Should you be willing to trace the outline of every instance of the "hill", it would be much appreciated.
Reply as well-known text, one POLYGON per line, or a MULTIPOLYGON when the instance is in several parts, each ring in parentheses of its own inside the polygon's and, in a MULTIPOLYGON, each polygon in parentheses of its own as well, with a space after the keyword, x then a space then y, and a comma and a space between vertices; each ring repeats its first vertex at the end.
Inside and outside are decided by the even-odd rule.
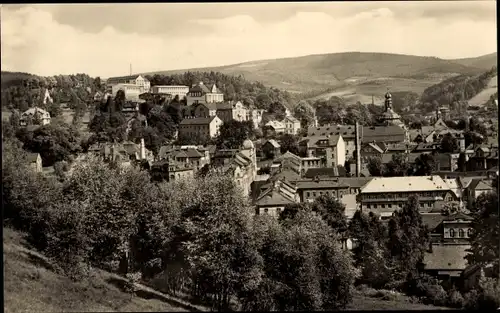
MULTIPOLYGON (((474 67, 476 63, 480 65, 492 59, 486 57, 486 61, 476 62, 469 61, 470 65, 460 63, 453 60, 446 60, 433 57, 427 57, 382 53, 347 52, 330 54, 312 55, 300 57, 255 61, 225 66, 196 69, 167 71, 161 71, 145 74, 166 74, 181 73, 187 71, 214 71, 237 76, 241 75, 248 81, 261 81, 264 85, 286 90, 290 92, 305 92, 315 90, 322 90, 334 87, 341 89, 346 88, 359 87, 358 93, 365 94, 375 88, 380 94, 380 87, 389 86, 393 90, 392 84, 398 84, 396 89, 401 90, 410 88, 414 91, 421 92, 427 87, 448 77, 459 74, 477 74, 485 69, 481 67, 474 67)), ((496 58, 490 67, 497 63, 496 58)))
POLYGON ((486 54, 488 55, 481 56, 474 58, 469 58, 457 59, 453 60, 453 62, 472 67, 479 68, 486 70, 490 69, 492 67, 497 65, 497 53, 495 52, 496 53, 486 54))
POLYGON ((192 305, 186 302, 144 287, 134 295, 123 292, 119 283, 123 278, 101 270, 96 270, 91 279, 85 282, 75 282, 64 276, 57 274, 46 257, 28 248, 20 233, 8 228, 4 228, 3 238, 4 258, 4 308, 6 313, 23 312, 81 312, 88 311, 115 312, 134 311, 138 312, 151 311, 163 312, 168 311, 174 312, 205 311, 202 307, 192 305))

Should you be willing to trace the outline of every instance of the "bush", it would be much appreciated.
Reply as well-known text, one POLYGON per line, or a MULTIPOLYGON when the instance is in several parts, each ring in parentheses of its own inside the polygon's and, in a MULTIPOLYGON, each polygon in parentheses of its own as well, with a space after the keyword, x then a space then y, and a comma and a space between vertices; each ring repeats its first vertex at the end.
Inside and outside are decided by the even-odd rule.
POLYGON ((480 280, 480 285, 482 292, 482 297, 480 297, 479 306, 480 309, 487 309, 485 310, 493 309, 497 309, 500 305, 500 284, 499 280, 492 278, 485 278, 480 280))
POLYGON ((468 310, 478 309, 478 306, 480 296, 480 292, 477 290, 476 289, 472 289, 472 290, 465 294, 464 297, 464 308, 468 310))
POLYGON ((448 297, 448 306, 455 308, 462 308, 464 305, 464 298, 460 292, 456 290, 451 290, 448 297))

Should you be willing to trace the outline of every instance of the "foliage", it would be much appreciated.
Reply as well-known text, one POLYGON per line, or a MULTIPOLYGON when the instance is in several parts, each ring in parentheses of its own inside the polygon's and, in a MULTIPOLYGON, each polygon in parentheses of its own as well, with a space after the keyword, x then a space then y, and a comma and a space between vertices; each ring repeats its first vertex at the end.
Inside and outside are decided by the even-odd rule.
POLYGON ((23 130, 17 133, 17 136, 24 144, 23 148, 35 153, 40 153, 42 160, 44 166, 51 166, 58 161, 71 160, 72 156, 81 151, 79 133, 75 129, 63 123, 51 123, 37 128, 33 131, 23 130))
POLYGON ((435 167, 435 163, 434 156, 431 154, 421 154, 420 156, 416 158, 413 173, 414 176, 429 176, 434 171, 435 167))
POLYGON ((123 142, 126 138, 126 120, 124 115, 120 112, 108 113, 101 112, 95 115, 89 124, 89 129, 93 134, 90 139, 91 142, 123 142))
POLYGON ((345 205, 331 195, 323 195, 315 199, 315 200, 312 204, 312 211, 317 213, 335 232, 339 233, 343 233, 347 231, 347 220, 345 216, 345 205))
POLYGON ((383 173, 384 176, 389 177, 396 177, 405 176, 409 173, 410 167, 408 163, 404 154, 397 153, 392 155, 391 161, 389 161, 385 167, 383 173))
POLYGON ((280 145, 280 149, 281 153, 285 153, 288 151, 294 154, 298 155, 299 153, 299 137, 295 135, 288 134, 284 134, 277 138, 280 145))
POLYGON ((385 170, 385 166, 384 166, 380 157, 370 157, 367 164, 367 168, 371 176, 375 177, 379 177, 384 175, 383 174, 385 170))
POLYGON ((457 151, 459 147, 458 146, 458 142, 456 138, 452 135, 448 133, 449 134, 445 134, 441 140, 441 148, 442 152, 448 153, 452 153, 457 151))
POLYGON ((221 126, 219 130, 219 134, 215 140, 217 145, 219 148, 234 149, 238 149, 243 145, 244 140, 253 138, 253 125, 251 121, 240 121, 232 120, 226 122, 221 126))
POLYGON ((313 125, 315 116, 315 111, 313 107, 307 102, 302 100, 294 107, 294 116, 301 122, 301 126, 306 129, 308 127, 313 125))

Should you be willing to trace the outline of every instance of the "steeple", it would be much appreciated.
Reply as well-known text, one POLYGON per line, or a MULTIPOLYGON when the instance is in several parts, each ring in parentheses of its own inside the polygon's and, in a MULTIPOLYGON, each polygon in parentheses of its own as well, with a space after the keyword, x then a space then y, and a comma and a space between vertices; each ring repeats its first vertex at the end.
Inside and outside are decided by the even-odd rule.
POLYGON ((392 96, 389 91, 389 89, 385 95, 385 109, 386 113, 387 111, 392 110, 392 96))

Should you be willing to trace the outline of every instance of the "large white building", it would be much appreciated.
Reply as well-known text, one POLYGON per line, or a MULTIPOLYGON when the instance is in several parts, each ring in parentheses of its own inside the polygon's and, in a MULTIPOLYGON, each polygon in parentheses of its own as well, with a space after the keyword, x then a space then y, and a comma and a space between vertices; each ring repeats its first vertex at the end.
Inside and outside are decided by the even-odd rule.
POLYGON ((178 96, 180 100, 184 99, 187 95, 189 92, 189 88, 188 86, 178 85, 157 85, 151 87, 151 92, 154 93, 161 93, 168 94, 172 95, 172 98, 175 98, 175 96, 178 96))
POLYGON ((122 83, 120 84, 112 85, 111 88, 111 92, 113 97, 115 97, 118 91, 120 90, 124 91, 126 100, 137 101, 139 100, 139 95, 143 93, 143 87, 133 84, 128 84, 122 83))
POLYGON ((22 113, 20 119, 20 126, 37 125, 43 126, 44 125, 50 124, 51 120, 50 114, 46 111, 42 109, 37 107, 33 107, 22 113))
POLYGON ((219 103, 224 101, 224 96, 222 92, 217 88, 216 84, 206 85, 202 82, 194 85, 190 88, 188 93, 186 97, 187 97, 187 105, 190 106, 194 104, 219 103))
MULTIPOLYGON (((150 82, 149 80, 140 75, 129 75, 131 76, 115 77, 114 77, 107 79, 106 84, 109 91, 113 90, 113 86, 121 84, 132 85, 139 87, 140 91, 140 93, 149 92, 151 87, 150 82)), ((115 93, 112 94, 115 95, 115 93)))

